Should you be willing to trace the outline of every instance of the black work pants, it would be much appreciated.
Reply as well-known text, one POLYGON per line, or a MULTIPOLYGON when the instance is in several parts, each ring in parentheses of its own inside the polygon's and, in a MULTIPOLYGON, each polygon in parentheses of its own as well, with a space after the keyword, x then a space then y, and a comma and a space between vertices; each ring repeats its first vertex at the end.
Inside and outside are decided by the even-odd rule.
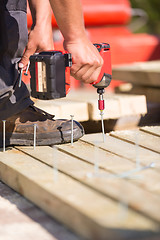
POLYGON ((26 108, 33 103, 30 98, 26 85, 22 81, 21 87, 19 87, 19 76, 20 74, 18 70, 18 63, 22 55, 28 40, 27 22, 26 11, 26 0, 0 0, 1 7, 0 8, 0 120, 4 120, 13 115, 21 111, 26 108))

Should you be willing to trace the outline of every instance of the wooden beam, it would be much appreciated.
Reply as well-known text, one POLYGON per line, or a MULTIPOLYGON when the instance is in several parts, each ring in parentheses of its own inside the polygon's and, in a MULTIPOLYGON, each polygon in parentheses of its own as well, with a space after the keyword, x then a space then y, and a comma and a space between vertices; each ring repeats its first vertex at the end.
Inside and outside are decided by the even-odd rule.
MULTIPOLYGON (((105 108, 104 115, 103 114, 104 119, 115 119, 119 118, 123 116, 128 116, 140 114, 147 114, 146 99, 144 95, 138 96, 134 95, 114 94, 110 94, 106 92, 104 95, 105 104, 105 108)), ((101 118, 98 108, 98 93, 97 95, 96 90, 94 91, 88 90, 90 91, 83 90, 79 90, 71 93, 67 96, 67 99, 69 99, 75 102, 80 100, 85 102, 88 104, 89 118, 91 120, 100 120, 101 118)))
MULTIPOLYGON (((105 170, 109 174, 115 174, 119 175, 119 176, 136 168, 136 163, 129 160, 124 157, 121 157, 116 155, 112 153, 99 148, 98 149, 98 162, 99 168, 105 170)), ((62 145, 58 145, 57 147, 63 152, 67 154, 92 164, 93 165, 95 164, 95 158, 97 149, 95 149, 95 146, 91 145, 91 144, 79 141, 79 142, 74 143, 74 149, 70 144, 62 145)), ((154 167, 153 169, 147 169, 147 171, 140 172, 143 174, 143 181, 139 181, 138 177, 137 179, 129 180, 133 183, 151 192, 158 193, 159 195, 160 191, 160 183, 159 185, 160 179, 159 172, 155 171, 154 167)), ((143 151, 140 158, 140 163, 145 162, 146 157, 143 151)), ((146 166, 146 164, 142 164, 142 166, 146 166)), ((154 161, 154 157, 153 155, 153 159, 154 161)), ((93 167, 94 170, 94 166, 91 167, 93 167)))
POLYGON ((78 121, 88 121, 89 119, 88 108, 88 104, 82 101, 73 101, 69 100, 66 98, 62 99, 54 100, 40 100, 34 99, 35 105, 36 107, 40 108, 49 113, 55 115, 55 118, 58 119, 70 119, 70 115, 74 115, 74 119, 78 121))
POLYGON ((121 131, 111 132, 110 135, 123 140, 126 141, 130 142, 134 144, 135 142, 136 137, 137 139, 138 145, 139 145, 150 150, 155 152, 160 153, 160 138, 151 134, 149 134, 143 131, 137 131, 129 130, 127 131, 121 131))
MULTIPOLYGON (((136 138, 136 134, 135 133, 132 135, 133 139, 132 144, 125 140, 124 137, 122 140, 122 137, 115 137, 114 132, 113 134, 114 136, 108 135, 107 133, 105 143, 103 143, 103 139, 101 134, 92 134, 86 135, 81 138, 81 141, 87 142, 97 146, 102 149, 106 150, 109 152, 113 153, 118 156, 123 157, 132 161, 136 164, 136 150, 134 142, 136 138)), ((140 160, 140 162, 144 167, 152 162, 155 162, 156 165, 155 170, 159 172, 160 172, 160 154, 145 148, 141 147, 139 147, 138 152, 140 160)))
POLYGON ((160 76, 160 61, 152 61, 148 62, 142 62, 129 64, 118 66, 113 67, 113 73, 112 71, 113 79, 121 80, 127 82, 133 83, 137 85, 148 86, 156 87, 160 87, 159 74, 160 76))
POLYGON ((144 126, 146 127, 141 127, 140 130, 151 134, 156 136, 160 137, 160 126, 144 126))
MULTIPOLYGON (((51 114, 55 115, 56 118, 65 119, 70 119, 70 115, 74 115, 74 119, 78 121, 83 121, 94 120, 96 121, 101 119, 98 108, 98 95, 95 89, 89 90, 85 90, 81 90, 73 91, 68 94, 66 98, 62 99, 52 100, 41 100, 33 99, 36 106, 51 114)), ((125 116, 131 116, 141 114, 147 114, 146 99, 144 95, 138 96, 134 95, 114 94, 110 94, 106 93, 104 94, 105 104, 104 119, 116 119, 125 116)))
MULTIPOLYGON (((119 216, 119 208, 116 202, 79 182, 73 179, 73 177, 61 172, 58 173, 58 181, 53 181, 53 168, 17 150, 11 149, 4 153, 0 152, 0 179, 2 180, 11 187, 35 203, 49 214, 68 226, 79 234, 89 239, 101 240, 112 239, 116 240, 123 239, 134 239, 140 236, 149 236, 159 232, 159 226, 153 221, 135 212, 130 209, 124 219, 120 214, 119 216)), ((45 152, 45 159, 47 160, 51 153, 45 152)), ((43 147, 39 149, 43 152, 44 151, 43 147)), ((65 159, 61 160, 65 163, 65 159)), ((34 152, 33 149, 30 151, 34 152)))
MULTIPOLYGON (((71 176, 84 184, 96 189, 97 191, 101 191, 103 194, 119 199, 119 190, 123 184, 128 193, 126 197, 127 201, 131 203, 131 206, 136 206, 139 202, 133 203, 135 201, 139 201, 139 198, 134 198, 130 192, 130 188, 132 192, 139 192, 139 197, 141 193, 143 197, 144 195, 142 189, 146 189, 148 191, 159 194, 160 190, 156 187, 154 188, 153 186, 157 186, 157 183, 160 182, 160 177, 158 173, 152 169, 139 173, 143 175, 143 182, 140 182, 139 179, 134 179, 131 185, 125 181, 120 179, 120 176, 126 174, 124 173, 129 172, 136 168, 136 165, 132 162, 124 158, 121 158, 115 155, 102 150, 103 149, 94 149, 93 145, 81 143, 74 143, 74 148, 68 144, 56 147, 62 152, 56 151, 56 159, 59 170, 64 173, 71 176), (103 177, 96 181, 92 181, 86 177, 90 173, 94 173, 95 169, 94 168, 96 153, 98 156, 99 174, 103 177), (117 174, 117 182, 114 178, 113 183, 110 178, 115 174, 117 174), (137 187, 132 187, 132 184, 136 184, 141 190, 137 189, 137 187), (106 189, 105 185, 108 185, 108 188, 106 189), (127 199, 129 196, 130 200, 127 199)), ((31 156, 50 166, 53 166, 53 156, 54 158, 53 150, 49 147, 38 147, 36 151, 34 151, 29 147, 18 147, 18 149, 31 156), (44 155, 47 151, 47 161, 44 155)), ((149 197, 146 198, 149 199, 149 197)))
POLYGON ((147 102, 149 102, 160 103, 160 87, 147 87, 131 84, 123 84, 121 85, 115 89, 115 92, 119 94, 129 94, 136 95, 134 94, 139 95, 145 95, 147 100, 147 102))

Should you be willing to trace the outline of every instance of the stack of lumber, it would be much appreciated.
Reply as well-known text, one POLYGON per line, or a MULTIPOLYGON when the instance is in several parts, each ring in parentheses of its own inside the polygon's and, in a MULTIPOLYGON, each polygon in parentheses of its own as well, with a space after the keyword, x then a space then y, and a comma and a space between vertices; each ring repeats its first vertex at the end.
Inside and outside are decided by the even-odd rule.
POLYGON ((160 239, 160 152, 160 127, 145 127, 138 130, 112 132, 106 135, 106 141, 104 142, 101 134, 92 134, 86 135, 80 140, 71 145, 71 144, 58 145, 53 148, 48 146, 37 147, 34 151, 32 147, 18 147, 8 148, 6 152, 0 151, 0 179, 12 188, 36 204, 50 215, 86 239, 95 240, 121 240, 140 239, 151 240, 160 239))
MULTIPOLYGON (((78 121, 83 122, 86 131, 91 124, 94 123, 94 127, 93 130, 96 130, 95 127, 96 126, 95 121, 99 121, 101 118, 98 108, 98 95, 96 89, 84 89, 78 90, 71 90, 67 97, 63 99, 51 100, 46 100, 48 101, 34 99, 35 105, 40 108, 52 114, 54 114, 56 119, 60 118, 64 119, 70 119, 70 115, 74 115, 74 119, 78 121)), ((122 119, 121 123, 118 124, 124 127, 124 125, 128 126, 127 121, 128 121, 130 125, 136 125, 140 121, 141 115, 146 115, 147 111, 146 97, 144 95, 136 96, 138 95, 122 94, 116 94, 105 92, 104 97, 105 103, 104 120, 113 120, 122 119)), ((107 127, 109 128, 109 123, 107 123, 107 127)), ((89 132, 95 132, 90 130, 89 130, 89 132)), ((108 131, 108 129, 105 130, 108 131)))
POLYGON ((116 79, 124 81, 133 84, 129 87, 125 85, 121 85, 117 90, 117 92, 121 93, 140 94, 144 94, 146 97, 148 102, 153 102, 160 103, 160 62, 158 59, 157 61, 141 62, 124 65, 118 66, 113 68, 113 78, 116 79))

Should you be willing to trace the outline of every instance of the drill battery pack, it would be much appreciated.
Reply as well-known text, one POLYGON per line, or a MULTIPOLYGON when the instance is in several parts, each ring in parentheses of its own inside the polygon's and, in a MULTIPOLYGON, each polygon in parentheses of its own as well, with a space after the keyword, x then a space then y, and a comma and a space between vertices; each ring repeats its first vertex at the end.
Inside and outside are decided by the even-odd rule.
POLYGON ((30 59, 30 67, 31 81, 30 79, 31 95, 32 97, 45 100, 54 99, 65 97, 69 90, 70 86, 70 68, 72 64, 72 58, 70 53, 64 53, 60 51, 46 51, 38 53, 37 53, 31 56, 30 59))

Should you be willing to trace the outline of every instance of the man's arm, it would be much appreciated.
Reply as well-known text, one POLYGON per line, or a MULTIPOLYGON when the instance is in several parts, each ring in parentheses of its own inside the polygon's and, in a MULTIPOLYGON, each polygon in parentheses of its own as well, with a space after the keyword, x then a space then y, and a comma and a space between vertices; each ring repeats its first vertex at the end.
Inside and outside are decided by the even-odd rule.
POLYGON ((30 55, 35 54, 33 53, 37 52, 54 49, 53 40, 51 21, 52 12, 49 0, 29 0, 29 3, 33 21, 33 23, 28 39, 28 43, 19 65, 20 68, 25 68, 28 63, 30 55))
POLYGON ((98 51, 89 40, 86 34, 84 25, 82 8, 80 0, 50 0, 51 5, 59 28, 63 35, 64 39, 64 46, 65 50, 66 50, 72 54, 73 64, 71 70, 71 74, 77 79, 81 80, 85 83, 91 83, 97 80, 100 73, 103 62, 103 60, 100 55, 98 51))

